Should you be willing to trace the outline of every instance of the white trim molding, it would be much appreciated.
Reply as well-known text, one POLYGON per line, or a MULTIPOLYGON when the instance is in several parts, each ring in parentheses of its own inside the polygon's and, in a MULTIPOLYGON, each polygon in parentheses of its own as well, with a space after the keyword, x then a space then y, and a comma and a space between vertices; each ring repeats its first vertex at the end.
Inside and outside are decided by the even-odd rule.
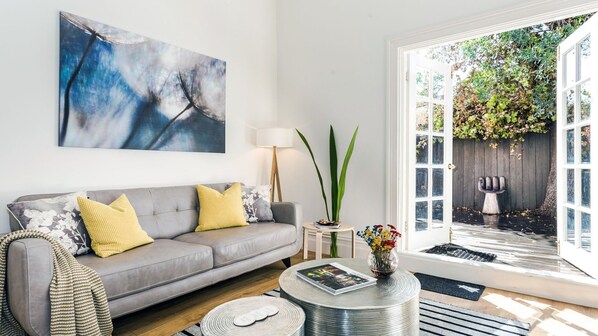
MULTIPOLYGON (((407 219, 409 167, 405 144, 407 143, 407 89, 406 80, 408 65, 407 53, 414 50, 510 30, 559 19, 598 11, 598 0, 543 0, 531 1, 488 14, 399 36, 392 37, 387 40, 387 106, 386 201, 386 223, 395 223, 405 233, 407 219)), ((530 271, 525 271, 513 267, 486 263, 463 262, 452 258, 444 258, 406 251, 405 246, 401 243, 399 249, 403 261, 402 265, 410 270, 457 279, 467 276, 465 280, 497 288, 588 306, 598 307, 598 302, 589 302, 587 298, 598 297, 598 281, 584 278, 567 278, 557 273, 530 271)))
MULTIPOLYGON (((598 308, 598 301, 594 298, 598 297, 598 281, 588 278, 584 278, 552 272, 542 271, 532 271, 501 264, 484 263, 431 254, 404 251, 399 253, 399 266, 414 272, 419 272, 462 281, 478 283, 489 287, 516 292, 539 297, 591 307, 598 308)), ((338 250, 340 257, 351 258, 351 238, 339 235, 337 238, 338 250)), ((356 243, 356 258, 366 259, 370 250, 369 246, 359 238, 356 243)), ((322 250, 327 254, 330 247, 329 237, 324 237, 322 250)), ((308 241, 308 250, 315 251, 315 238, 311 234, 308 241)))
POLYGON ((576 276, 570 276, 552 272, 527 270, 506 265, 471 261, 451 257, 409 252, 400 252, 399 257, 399 266, 414 272, 419 272, 452 279, 480 284, 490 287, 534 296, 564 302, 595 308, 598 308, 598 281, 590 278, 583 278, 576 276))

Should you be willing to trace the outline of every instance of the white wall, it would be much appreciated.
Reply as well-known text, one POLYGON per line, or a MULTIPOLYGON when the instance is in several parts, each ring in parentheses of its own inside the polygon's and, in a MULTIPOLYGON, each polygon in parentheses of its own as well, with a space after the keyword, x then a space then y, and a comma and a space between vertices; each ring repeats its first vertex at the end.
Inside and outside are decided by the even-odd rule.
MULTIPOLYGON (((386 128, 386 43, 388 39, 444 23, 462 19, 521 2, 517 0, 499 1, 461 0, 455 1, 409 1, 383 0, 373 1, 351 0, 280 0, 278 7, 278 95, 279 122, 282 126, 297 127, 306 135, 321 165, 328 165, 328 126, 334 125, 339 145, 339 156, 343 156, 353 130, 359 124, 360 129, 353 158, 349 167, 346 194, 340 219, 361 228, 367 225, 381 224, 385 222, 386 128)), ((283 183, 285 198, 303 203, 306 221, 324 217, 324 209, 314 168, 303 145, 298 142, 294 149, 282 151, 279 159, 283 176, 289 176, 283 183)), ((327 166, 322 167, 324 176, 329 177, 327 166)))
MULTIPOLYGON (((339 153, 343 154, 353 128, 361 125, 353 160, 349 168, 346 193, 341 219, 360 228, 365 226, 384 223, 386 219, 386 139, 387 42, 392 39, 410 36, 424 30, 465 21, 511 9, 510 19, 521 17, 523 12, 516 9, 522 6, 538 5, 538 11, 582 4, 582 0, 521 1, 517 0, 496 1, 463 0, 447 1, 436 0, 418 1, 379 0, 375 1, 349 0, 280 0, 278 7, 278 117, 280 126, 299 127, 311 142, 319 162, 328 164, 327 126, 333 124, 341 144, 339 153)), ((314 169, 304 146, 298 143, 296 148, 282 152, 279 159, 282 173, 293 177, 283 184, 285 197, 303 203, 306 221, 324 217, 324 210, 314 169)), ((477 22, 478 29, 491 22, 477 22)), ((324 176, 328 176, 327 166, 322 167, 324 176)))
MULTIPOLYGON (((148 0, 116 0, 100 1, 78 0, 2 0, 0 7, 0 204, 5 204, 23 194, 145 186, 175 185, 237 180, 253 183, 266 182, 269 174, 269 151, 254 148, 251 128, 271 126, 276 121, 276 0, 148 0), (58 114, 58 81, 59 11, 65 11, 227 61, 226 154, 159 152, 124 150, 63 148, 57 146, 58 114)), ((4 211, 0 211, 0 232, 8 232, 8 217, 4 211)))

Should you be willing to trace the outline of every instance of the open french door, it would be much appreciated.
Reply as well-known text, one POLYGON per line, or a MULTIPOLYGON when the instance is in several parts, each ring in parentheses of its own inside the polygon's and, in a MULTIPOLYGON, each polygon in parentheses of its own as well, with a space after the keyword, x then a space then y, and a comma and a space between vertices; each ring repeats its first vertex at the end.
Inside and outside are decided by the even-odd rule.
POLYGON ((596 164, 598 160, 598 146, 591 146, 590 130, 598 126, 598 17, 596 14, 559 45, 557 73, 557 217, 559 252, 562 257, 593 277, 598 279, 598 212, 593 214, 598 208, 598 180, 596 164))
POLYGON ((449 65, 436 62, 411 54, 409 61, 408 85, 409 97, 408 123, 409 127, 409 159, 407 163, 409 167, 409 202, 407 230, 405 235, 408 250, 417 251, 450 241, 450 226, 452 222, 452 154, 452 96, 451 70, 449 65))

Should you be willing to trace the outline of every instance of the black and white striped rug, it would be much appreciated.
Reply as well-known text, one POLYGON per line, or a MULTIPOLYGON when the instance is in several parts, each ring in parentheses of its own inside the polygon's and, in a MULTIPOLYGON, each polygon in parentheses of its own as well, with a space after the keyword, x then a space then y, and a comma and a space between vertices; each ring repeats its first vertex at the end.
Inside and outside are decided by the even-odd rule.
MULTIPOLYGON (((530 324, 508 319, 497 316, 485 314, 462 308, 422 298, 420 298, 420 335, 464 336, 462 335, 475 336, 501 335, 504 336, 529 335, 530 324)), ((174 335, 176 336, 201 336, 200 322, 174 335)), ((269 296, 276 297, 280 297, 279 288, 263 294, 269 296)))

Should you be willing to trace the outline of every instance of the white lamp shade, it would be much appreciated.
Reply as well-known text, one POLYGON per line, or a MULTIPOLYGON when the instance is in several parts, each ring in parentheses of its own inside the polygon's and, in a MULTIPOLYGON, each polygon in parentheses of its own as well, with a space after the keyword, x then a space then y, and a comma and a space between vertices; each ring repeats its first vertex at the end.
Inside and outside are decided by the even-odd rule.
POLYGON ((268 128, 257 130, 257 134, 256 145, 259 147, 292 147, 293 143, 293 130, 285 128, 268 128))

